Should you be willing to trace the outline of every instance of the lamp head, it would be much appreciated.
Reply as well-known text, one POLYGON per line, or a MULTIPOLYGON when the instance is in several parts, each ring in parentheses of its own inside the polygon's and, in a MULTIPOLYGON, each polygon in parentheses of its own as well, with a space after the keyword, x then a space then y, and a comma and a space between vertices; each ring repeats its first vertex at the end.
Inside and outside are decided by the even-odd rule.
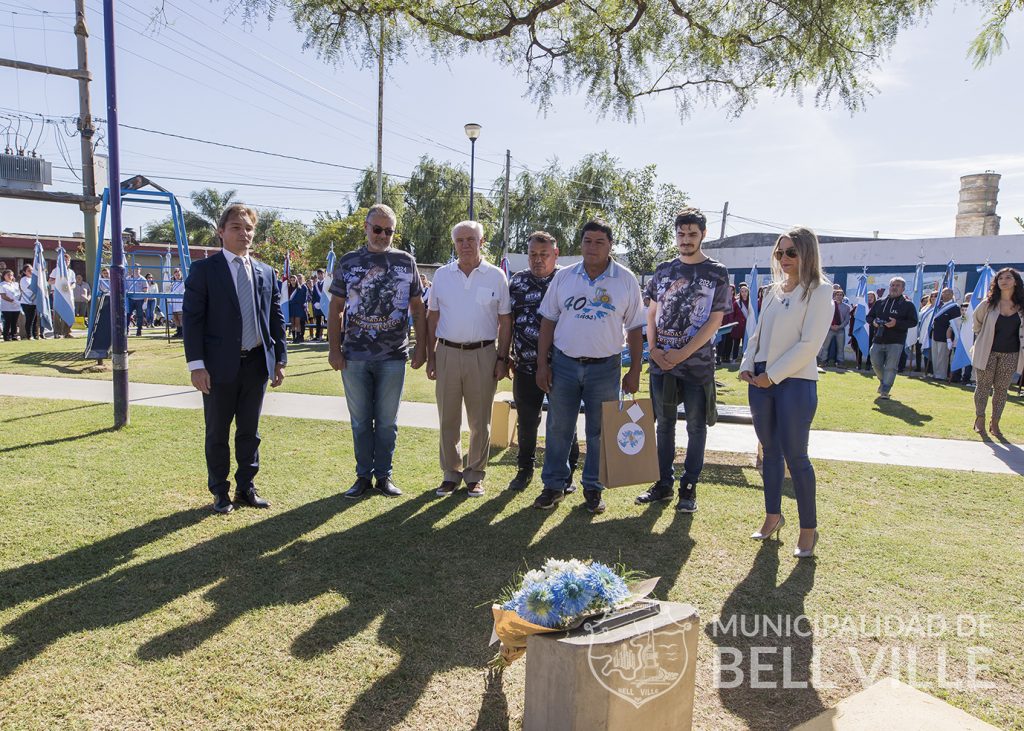
POLYGON ((482 128, 480 124, 474 123, 469 123, 464 126, 465 132, 468 138, 475 141, 479 137, 482 128))

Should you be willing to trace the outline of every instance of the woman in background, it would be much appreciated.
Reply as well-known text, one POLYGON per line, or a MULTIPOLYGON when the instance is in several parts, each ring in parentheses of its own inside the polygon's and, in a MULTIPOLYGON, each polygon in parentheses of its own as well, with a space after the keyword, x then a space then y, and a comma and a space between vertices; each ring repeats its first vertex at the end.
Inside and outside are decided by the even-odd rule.
POLYGON ((304 275, 289 275, 289 299, 288 304, 292 330, 292 343, 304 342, 304 331, 306 316, 307 290, 304 284, 304 275))
POLYGON ((807 452, 810 427, 816 410, 818 372, 816 358, 832 323, 834 311, 832 289, 821 270, 818 239, 812 230, 798 226, 777 239, 772 262, 773 282, 766 289, 756 328, 748 342, 740 370, 740 378, 748 383, 748 397, 755 431, 764 448, 763 467, 765 518, 759 531, 751 535, 752 539, 763 540, 779 532, 786 522, 781 510, 782 485, 786 464, 790 470, 799 513, 800 533, 794 556, 801 558, 813 556, 818 538, 816 514, 816 477, 807 452))
POLYGON ((973 327, 975 334, 972 361, 977 382, 975 393, 976 419, 973 430, 983 434, 985 413, 990 393, 992 397, 992 417, 987 431, 1002 440, 999 424, 1007 398, 1007 392, 1014 374, 1024 372, 1024 282, 1019 272, 1010 266, 997 271, 986 301, 981 303, 975 311, 973 327))
POLYGON ((21 295, 20 286, 15 280, 15 274, 13 270, 8 269, 2 272, 2 282, 0 282, 0 311, 3 321, 2 336, 4 341, 11 341, 20 339, 17 330, 18 317, 22 314, 21 295))
MULTIPOLYGON (((171 338, 183 338, 182 321, 182 297, 176 297, 167 300, 167 311, 176 329, 171 338)), ((184 282, 182 276, 182 272, 180 268, 175 268, 172 273, 172 277, 169 288, 171 294, 183 295, 184 291, 184 282)))

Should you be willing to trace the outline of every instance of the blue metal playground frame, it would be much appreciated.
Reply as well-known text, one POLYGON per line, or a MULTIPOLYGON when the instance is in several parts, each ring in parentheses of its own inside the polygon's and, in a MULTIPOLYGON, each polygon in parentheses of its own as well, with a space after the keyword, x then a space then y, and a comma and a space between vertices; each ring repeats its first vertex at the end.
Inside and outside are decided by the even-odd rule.
MULTIPOLYGON (((186 277, 191 265, 191 261, 182 208, 173 194, 167 191, 121 188, 121 203, 136 202, 149 204, 156 203, 164 203, 169 206, 178 254, 178 265, 186 277)), ((162 292, 153 294, 143 293, 126 293, 124 302, 118 304, 127 310, 127 300, 132 299, 138 300, 153 299, 163 303, 171 299, 180 299, 183 294, 162 292)), ((103 243, 111 191, 107 188, 103 191, 98 236, 98 240, 103 243)), ((105 262, 101 253, 93 274, 92 291, 99 294, 100 274, 102 267, 110 266, 113 262, 105 262)), ((92 335, 96 320, 96 310, 100 297, 93 297, 91 301, 87 342, 91 342, 92 335)), ((163 270, 163 264, 159 266, 145 266, 139 268, 163 270)), ((113 303, 111 303, 111 317, 113 321, 113 303)), ((120 235, 120 232, 112 232, 112 235, 120 235)), ((167 307, 161 307, 165 312, 167 307)))

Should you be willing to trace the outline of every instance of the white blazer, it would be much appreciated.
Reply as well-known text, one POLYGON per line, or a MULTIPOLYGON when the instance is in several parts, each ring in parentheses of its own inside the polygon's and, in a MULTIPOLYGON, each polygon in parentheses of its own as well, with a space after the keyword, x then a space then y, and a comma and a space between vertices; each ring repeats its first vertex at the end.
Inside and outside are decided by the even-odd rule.
POLYGON ((807 298, 803 297, 805 289, 802 285, 789 295, 789 306, 784 308, 779 296, 778 284, 767 290, 761 310, 763 314, 774 308, 771 330, 764 330, 764 318, 759 316, 755 330, 748 342, 739 370, 754 373, 754 355, 761 342, 761 352, 757 359, 766 361, 766 372, 773 383, 778 383, 790 377, 811 380, 818 380, 816 357, 826 337, 834 316, 833 289, 826 281, 813 289, 807 298))

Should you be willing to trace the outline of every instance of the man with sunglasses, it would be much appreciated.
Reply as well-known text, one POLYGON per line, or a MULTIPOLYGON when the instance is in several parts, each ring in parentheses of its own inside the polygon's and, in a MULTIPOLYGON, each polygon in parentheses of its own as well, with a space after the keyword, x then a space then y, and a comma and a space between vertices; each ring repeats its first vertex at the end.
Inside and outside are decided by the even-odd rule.
POLYGON ((341 372, 353 435, 357 480, 343 496, 350 499, 362 498, 371 488, 389 498, 403 494, 391 479, 397 432, 397 415, 404 384, 409 347, 409 319, 411 314, 417 342, 410 363, 415 370, 425 363, 426 327, 421 285, 416 263, 411 254, 391 247, 397 220, 393 209, 377 203, 369 209, 365 222, 367 245, 340 258, 328 291, 332 294, 328 317, 329 365, 341 372))
POLYGON ((687 208, 677 214, 674 225, 678 257, 659 264, 645 291, 651 300, 647 312, 647 334, 650 356, 650 389, 656 417, 659 481, 634 500, 641 505, 672 499, 674 495, 675 436, 678 403, 684 403, 688 442, 683 472, 679 480, 679 495, 676 510, 685 514, 697 511, 696 488, 703 466, 707 432, 709 403, 713 409, 715 360, 713 341, 727 311, 731 310, 728 270, 724 265, 703 253, 701 246, 706 234, 706 216, 697 209, 687 208))

